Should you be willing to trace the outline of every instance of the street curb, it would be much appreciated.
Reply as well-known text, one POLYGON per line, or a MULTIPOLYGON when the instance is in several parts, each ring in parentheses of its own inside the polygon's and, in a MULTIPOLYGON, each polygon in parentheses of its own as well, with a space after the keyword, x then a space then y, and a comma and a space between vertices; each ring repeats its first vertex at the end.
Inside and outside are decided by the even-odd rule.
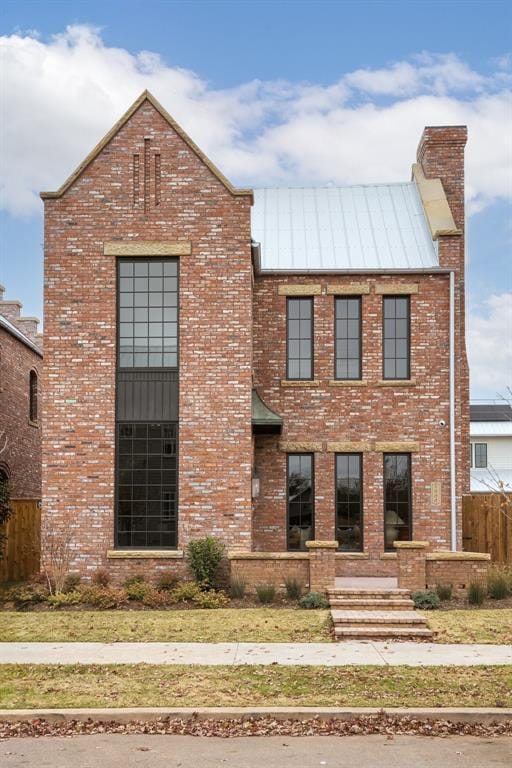
POLYGON ((512 720, 512 709, 506 708, 374 708, 355 707, 350 708, 307 707, 200 707, 196 708, 114 708, 34 709, 0 710, 0 722, 32 721, 39 719, 52 723, 93 720, 97 721, 123 723, 138 721, 150 722, 165 718, 184 720, 215 720, 259 718, 269 718, 279 720, 305 720, 314 718, 322 720, 356 720, 363 716, 385 715, 395 718, 409 718, 422 721, 443 721, 451 723, 476 723, 480 724, 505 723, 512 720))

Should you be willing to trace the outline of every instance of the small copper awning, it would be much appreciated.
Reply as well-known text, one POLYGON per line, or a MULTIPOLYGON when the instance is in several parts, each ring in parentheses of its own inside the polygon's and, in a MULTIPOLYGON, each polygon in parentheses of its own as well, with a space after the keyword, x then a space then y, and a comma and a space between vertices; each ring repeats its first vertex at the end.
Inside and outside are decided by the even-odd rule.
POLYGON ((252 428, 254 433, 262 434, 281 433, 283 421, 280 416, 266 406, 260 397, 256 389, 252 389, 252 428))

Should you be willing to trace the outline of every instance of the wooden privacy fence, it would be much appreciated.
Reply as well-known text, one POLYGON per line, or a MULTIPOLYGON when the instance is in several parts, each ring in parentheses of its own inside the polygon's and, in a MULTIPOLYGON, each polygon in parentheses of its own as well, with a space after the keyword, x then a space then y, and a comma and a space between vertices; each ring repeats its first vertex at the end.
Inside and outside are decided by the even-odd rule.
POLYGON ((490 554, 492 562, 503 564, 512 564, 512 494, 507 494, 506 498, 498 493, 481 493, 464 496, 462 501, 463 545, 464 550, 475 552, 486 552, 490 554))
POLYGON ((2 530, 8 536, 3 551, 3 556, 0 560, 0 581, 21 581, 29 578, 40 571, 40 558, 41 538, 40 534, 41 522, 40 504, 38 500, 11 500, 13 514, 2 530))

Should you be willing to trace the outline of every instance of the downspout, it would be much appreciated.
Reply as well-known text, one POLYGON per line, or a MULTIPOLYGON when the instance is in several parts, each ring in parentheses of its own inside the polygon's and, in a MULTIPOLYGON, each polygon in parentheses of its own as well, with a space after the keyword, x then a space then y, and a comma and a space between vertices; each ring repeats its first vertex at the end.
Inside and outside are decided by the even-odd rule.
POLYGON ((457 551, 457 520, 456 497, 456 465, 455 442, 455 305, 455 274, 453 268, 449 274, 449 422, 450 454, 450 508, 451 530, 451 551, 457 551))

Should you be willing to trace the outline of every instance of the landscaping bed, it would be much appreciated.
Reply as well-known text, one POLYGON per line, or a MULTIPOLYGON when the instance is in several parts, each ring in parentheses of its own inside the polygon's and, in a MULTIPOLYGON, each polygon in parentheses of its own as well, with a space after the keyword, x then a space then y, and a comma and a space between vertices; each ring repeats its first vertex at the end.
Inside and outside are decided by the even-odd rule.
POLYGON ((152 666, 142 665, 62 665, 0 665, 0 708, 121 707, 137 706, 152 707, 175 707, 214 706, 290 706, 441 707, 512 707, 512 667, 400 667, 388 668, 365 666, 336 668, 330 667, 226 666, 205 667, 177 666, 152 666))

